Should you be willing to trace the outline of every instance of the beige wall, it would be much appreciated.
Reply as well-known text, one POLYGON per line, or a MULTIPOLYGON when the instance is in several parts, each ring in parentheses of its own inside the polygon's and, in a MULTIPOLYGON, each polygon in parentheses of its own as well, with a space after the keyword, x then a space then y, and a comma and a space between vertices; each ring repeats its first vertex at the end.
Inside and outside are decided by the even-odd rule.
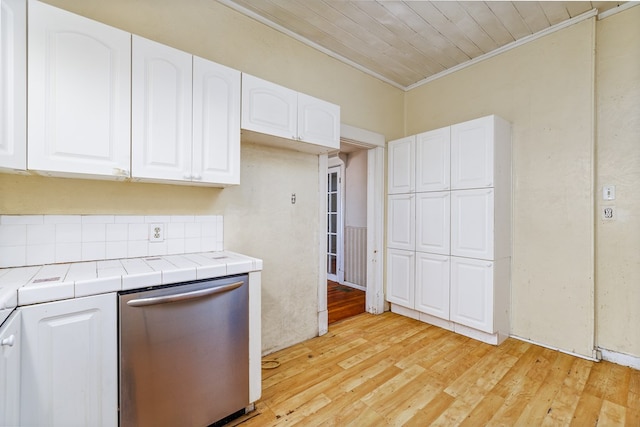
MULTIPOLYGON (((318 156, 242 143, 241 186, 222 190, 180 186, 34 177, 0 174, 0 213, 25 214, 43 213, 222 214, 225 219, 225 248, 264 259, 263 284, 263 351, 268 352, 317 335, 319 227, 318 156), (297 195, 297 204, 291 206, 290 197, 294 191, 297 195)), ((211 0, 49 0, 48 3, 215 61, 340 105, 344 123, 385 134, 390 139, 402 134, 403 92, 362 73, 211 0)))
POLYGON ((596 235, 596 283, 597 343, 602 348, 640 357, 640 192, 637 187, 640 182, 640 7, 634 7, 597 23, 597 140, 596 235), (601 190, 604 185, 616 185, 616 200, 607 202, 602 201, 601 190), (615 221, 602 221, 600 213, 602 206, 615 206, 615 221))
POLYGON ((594 323, 593 293, 594 287, 592 182, 594 170, 593 137, 593 55, 594 23, 591 19, 550 35, 417 88, 406 94, 407 134, 413 134, 489 114, 497 114, 512 122, 514 199, 513 204, 512 334, 586 356, 592 356, 594 323))

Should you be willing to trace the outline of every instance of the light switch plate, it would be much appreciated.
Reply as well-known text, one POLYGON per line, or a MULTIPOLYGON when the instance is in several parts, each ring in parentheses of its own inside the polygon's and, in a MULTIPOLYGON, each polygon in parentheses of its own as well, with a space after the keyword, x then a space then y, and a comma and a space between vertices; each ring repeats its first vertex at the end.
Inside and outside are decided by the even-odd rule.
POLYGON ((615 187, 614 185, 610 185, 608 186, 604 186, 603 189, 603 200, 607 200, 607 201, 611 200, 615 200, 615 187))

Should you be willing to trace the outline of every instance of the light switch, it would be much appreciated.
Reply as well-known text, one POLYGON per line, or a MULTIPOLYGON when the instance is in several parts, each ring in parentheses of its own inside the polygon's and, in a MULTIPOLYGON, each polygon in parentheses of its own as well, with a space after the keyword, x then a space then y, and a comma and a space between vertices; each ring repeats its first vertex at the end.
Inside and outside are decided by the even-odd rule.
POLYGON ((603 189, 603 200, 615 200, 615 188, 614 184, 609 186, 604 186, 603 189))

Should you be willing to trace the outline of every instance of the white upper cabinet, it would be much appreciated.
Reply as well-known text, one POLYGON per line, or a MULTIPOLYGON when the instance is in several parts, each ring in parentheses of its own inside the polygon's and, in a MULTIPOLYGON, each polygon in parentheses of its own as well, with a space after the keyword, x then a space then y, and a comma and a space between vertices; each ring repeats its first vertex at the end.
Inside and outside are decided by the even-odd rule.
POLYGON ((415 225, 416 221, 415 214, 415 202, 416 196, 413 194, 388 195, 387 241, 387 246, 391 248, 401 249, 415 251, 415 225))
POLYGON ((446 255, 450 254, 450 192, 446 191, 442 192, 436 192, 420 193, 416 194, 416 250, 420 252, 425 252, 446 255))
POLYGON ((340 107, 336 105, 302 93, 297 93, 298 109, 298 139, 303 142, 327 147, 338 150, 340 147, 340 107))
POLYGON ((132 86, 132 177, 137 178, 152 178, 171 180, 191 180, 192 144, 192 55, 182 51, 133 35, 132 86))
POLYGON ((28 49, 28 169, 50 175, 81 175, 97 178, 121 178, 130 176, 130 110, 131 34, 40 2, 31 0, 29 4, 28 49))
POLYGON ((388 142, 388 194, 410 193, 415 191, 415 135, 388 142))
POLYGON ((256 77, 246 74, 242 74, 242 114, 241 127, 246 130, 291 141, 286 142, 255 137, 255 142, 269 143, 297 150, 319 153, 340 149, 340 107, 336 105, 292 90, 256 77), (295 144, 291 140, 300 142, 306 144, 295 144))
POLYGON ((192 179, 196 181, 225 185, 240 184, 240 96, 241 72, 195 56, 193 60, 193 139, 192 162, 192 179))
POLYGON ((26 27, 26 0, 0 0, 0 170, 25 170, 27 166, 26 161, 26 128, 27 124, 26 115, 26 27))
POLYGON ((488 260, 494 260, 494 188, 483 189, 451 191, 451 255, 488 260))
POLYGON ((20 399, 21 377, 21 349, 22 345, 21 332, 21 312, 14 312, 6 321, 0 329, 0 426, 17 426, 22 425, 20 422, 20 399))
POLYGON ((22 313, 22 353, 21 426, 118 426, 117 385, 117 336, 116 293, 27 306, 19 309, 22 313))
POLYGON ((416 135, 416 192, 438 191, 449 190, 450 186, 450 126, 416 135))

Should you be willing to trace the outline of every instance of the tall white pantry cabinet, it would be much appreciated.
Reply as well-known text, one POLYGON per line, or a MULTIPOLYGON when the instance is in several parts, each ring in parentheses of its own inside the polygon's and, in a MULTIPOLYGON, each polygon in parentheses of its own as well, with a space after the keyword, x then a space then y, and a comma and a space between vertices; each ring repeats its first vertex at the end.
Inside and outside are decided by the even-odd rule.
POLYGON ((393 312, 412 317, 491 344, 500 344, 509 334, 511 239, 511 124, 499 117, 492 115, 389 142, 388 149, 387 299, 393 312))

